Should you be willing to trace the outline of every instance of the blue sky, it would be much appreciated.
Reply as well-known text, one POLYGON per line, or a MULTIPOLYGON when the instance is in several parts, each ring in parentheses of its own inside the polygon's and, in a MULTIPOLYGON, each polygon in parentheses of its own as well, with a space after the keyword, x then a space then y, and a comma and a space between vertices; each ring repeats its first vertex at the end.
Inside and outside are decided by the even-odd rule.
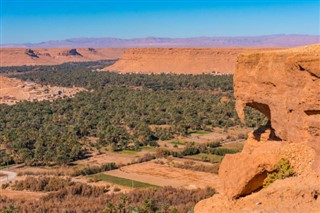
POLYGON ((77 37, 106 37, 133 38, 153 36, 158 37, 185 37, 208 36, 246 36, 278 34, 303 34, 320 35, 320 22, 319 18, 320 0, 221 0, 216 1, 212 0, 159 0, 155 1, 149 0, 116 1, 106 0, 63 0, 1 0, 1 43, 13 43, 36 42, 51 40, 58 40, 77 37))

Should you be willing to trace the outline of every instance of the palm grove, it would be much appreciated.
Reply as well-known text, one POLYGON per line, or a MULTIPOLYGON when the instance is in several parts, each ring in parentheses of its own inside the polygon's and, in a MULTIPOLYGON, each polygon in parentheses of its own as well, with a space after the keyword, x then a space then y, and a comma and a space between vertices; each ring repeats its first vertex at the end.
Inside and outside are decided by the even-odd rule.
MULTIPOLYGON (((193 75, 173 75, 169 74, 155 75, 131 74, 119 74, 111 72, 97 72, 93 70, 105 64, 101 62, 97 64, 92 63, 69 63, 55 66, 23 67, 23 74, 12 76, 25 80, 31 80, 42 84, 46 84, 70 87, 75 86, 83 87, 88 90, 78 94, 73 98, 60 99, 53 102, 46 101, 38 102, 22 102, 12 106, 0 105, 0 135, 1 145, 4 149, 0 153, 0 165, 7 162, 16 163, 22 162, 32 165, 59 164, 66 164, 84 156, 89 145, 99 149, 107 147, 115 152, 126 149, 138 150, 143 146, 157 146, 157 140, 167 140, 179 135, 187 136, 191 130, 205 130, 210 131, 215 127, 227 128, 232 126, 241 125, 235 111, 232 76, 193 75), (93 137, 98 139, 95 143, 91 143, 88 139, 93 137), (227 97, 227 101, 221 101, 222 97, 227 97), (151 125, 159 127, 151 129, 151 125), (164 125, 168 128, 160 128, 164 125)), ((253 127, 264 119, 254 111, 248 109, 249 119, 246 124, 253 127)), ((16 67, 9 69, 19 71, 16 67)))

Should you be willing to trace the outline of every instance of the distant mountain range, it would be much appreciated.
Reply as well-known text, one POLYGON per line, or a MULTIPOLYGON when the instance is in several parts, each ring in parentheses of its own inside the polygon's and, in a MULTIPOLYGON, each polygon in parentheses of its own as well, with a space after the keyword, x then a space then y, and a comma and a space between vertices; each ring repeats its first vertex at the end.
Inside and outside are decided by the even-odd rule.
POLYGON ((280 35, 252 36, 224 37, 204 37, 182 38, 161 38, 153 37, 130 39, 108 38, 74 38, 63 40, 55 40, 36 43, 8 44, 1 45, 3 47, 14 47, 37 48, 51 48, 74 47, 90 48, 88 47, 97 48, 122 48, 145 47, 289 47, 306 45, 320 43, 320 36, 308 35, 286 35, 282 34, 280 35))

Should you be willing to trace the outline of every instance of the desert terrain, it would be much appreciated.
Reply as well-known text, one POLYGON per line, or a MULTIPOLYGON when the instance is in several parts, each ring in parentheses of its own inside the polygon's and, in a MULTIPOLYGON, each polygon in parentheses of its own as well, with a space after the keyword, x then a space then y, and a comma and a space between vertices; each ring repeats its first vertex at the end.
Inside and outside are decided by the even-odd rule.
POLYGON ((112 65, 106 67, 102 70, 109 71, 113 71, 123 73, 141 73, 145 74, 152 73, 158 74, 162 73, 185 74, 200 74, 204 73, 215 74, 232 74, 234 71, 237 57, 240 53, 247 52, 252 52, 262 50, 273 50, 277 48, 237 48, 130 48, 126 49, 108 48, 34 48, 30 49, 16 48, 1 48, 0 52, 1 56, 0 67, 19 66, 55 65, 70 62, 80 62, 104 60, 115 59, 120 59, 112 65))
MULTIPOLYGON (((317 90, 319 83, 319 44, 289 49, 268 49, 232 52, 235 73, 230 75, 193 73, 198 75, 181 75, 166 73, 160 75, 98 71, 92 68, 104 66, 98 62, 86 63, 67 63, 62 65, 44 66, 40 65, 18 72, 13 68, 0 77, 2 101, 0 105, 1 120, 0 161, 1 209, 14 209, 33 212, 37 207, 40 211, 68 209, 87 210, 96 212, 127 208, 133 205, 141 211, 151 205, 156 209, 164 211, 167 207, 173 211, 186 212, 194 208, 195 212, 285 212, 316 212, 319 208, 319 179, 317 175, 319 168, 318 146, 319 126, 319 100, 317 90)), ((212 57, 222 59, 215 53, 212 57)), ((231 51, 224 49, 226 55, 231 51)), ((187 52, 196 50, 182 49, 187 52)), ((116 66, 121 59, 110 67, 116 66)))
POLYGON ((0 213, 249 213, 320 213, 320 27, 319 22, 320 0, 260 0, 202 0, 115 0, 58 0, 0 0, 0 168, 0 213))
MULTIPOLYGON (((116 63, 104 69, 104 70, 115 71, 123 73, 153 73, 158 74, 163 73, 186 74, 200 74, 204 73, 217 74, 231 74, 234 72, 237 58, 238 55, 245 52, 252 52, 262 50, 268 50, 268 48, 129 48, 124 53, 116 63)), ((276 48, 269 48, 272 50, 276 48)))
POLYGON ((60 64, 68 62, 77 62, 94 61, 112 59, 116 59, 120 57, 125 49, 99 48, 30 48, 1 48, 0 51, 1 56, 0 61, 0 67, 9 66, 23 66, 46 65, 51 65, 60 64))

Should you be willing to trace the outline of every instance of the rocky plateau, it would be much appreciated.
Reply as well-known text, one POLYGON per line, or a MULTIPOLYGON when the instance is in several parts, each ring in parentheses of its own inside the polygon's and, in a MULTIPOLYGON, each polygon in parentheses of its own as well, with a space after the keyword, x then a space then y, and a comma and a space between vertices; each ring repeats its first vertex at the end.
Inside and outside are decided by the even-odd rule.
POLYGON ((113 65, 105 68, 104 70, 113 71, 117 71, 123 73, 153 73, 158 74, 163 73, 186 74, 200 74, 204 73, 223 74, 231 74, 234 72, 236 63, 237 56, 241 53, 246 52, 250 52, 260 50, 273 50, 276 48, 131 48, 126 50, 120 59, 113 65))

